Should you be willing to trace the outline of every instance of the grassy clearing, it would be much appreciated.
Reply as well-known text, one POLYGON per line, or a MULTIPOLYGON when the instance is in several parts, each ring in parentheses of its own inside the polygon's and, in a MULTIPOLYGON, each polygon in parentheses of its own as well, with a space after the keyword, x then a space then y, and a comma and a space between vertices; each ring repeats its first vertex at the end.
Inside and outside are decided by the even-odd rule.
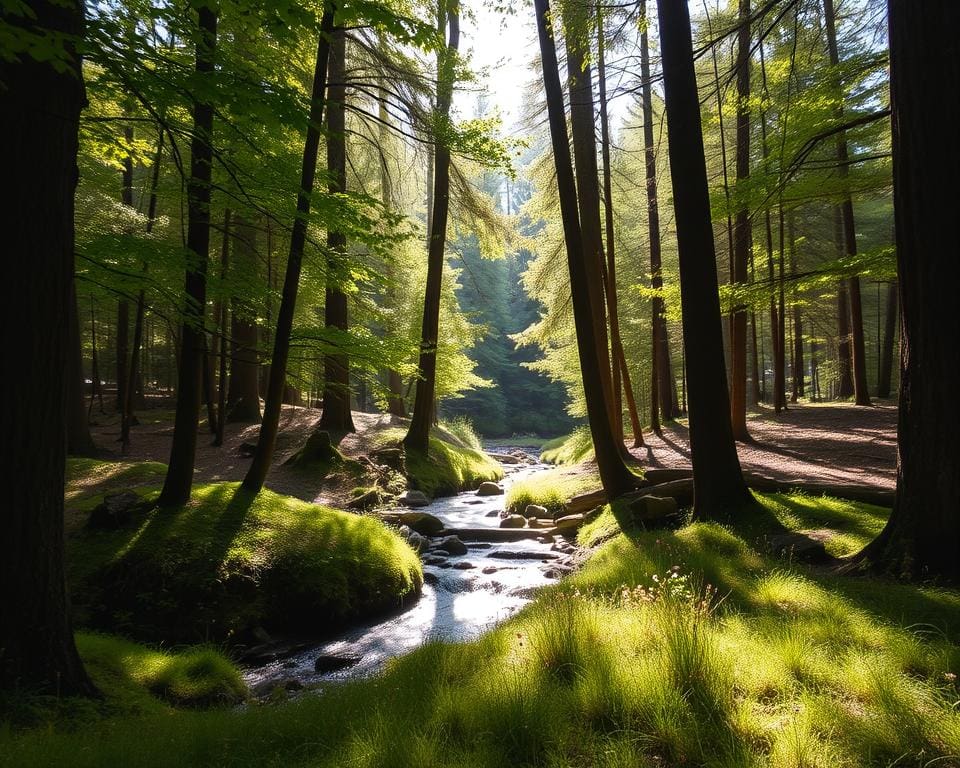
POLYGON ((520 513, 530 504, 542 505, 554 514, 560 512, 566 502, 572 497, 602 487, 595 464, 580 464, 573 466, 560 466, 514 483, 508 491, 505 500, 506 507, 509 511, 520 513))
POLYGON ((84 498, 116 490, 122 490, 161 483, 165 476, 167 467, 164 463, 149 461, 134 462, 124 461, 108 461, 89 458, 68 457, 66 465, 66 480, 65 499, 68 504, 79 501, 84 498))
MULTIPOLYGON (((415 766, 710 766, 782 768, 957 765, 960 760, 960 690, 960 593, 861 577, 843 577, 768 557, 762 539, 786 526, 804 529, 832 526, 845 547, 866 542, 879 514, 875 509, 840 501, 761 495, 761 508, 729 527, 699 522, 674 531, 620 533, 601 547, 580 573, 551 589, 513 620, 471 644, 430 644, 392 664, 384 675, 293 702, 239 711, 179 711, 164 717, 120 718, 72 732, 45 730, 0 734, 0 763, 13 765, 142 766, 208 765, 415 766)), ((603 513, 604 536, 615 532, 616 508, 603 513)))
POLYGON ((417 556, 398 536, 376 520, 314 505, 265 490, 253 496, 234 482, 195 486, 192 501, 181 509, 158 509, 147 504, 117 531, 90 530, 84 526, 87 511, 99 500, 95 496, 67 514, 74 518, 67 546, 68 580, 79 626, 98 627, 148 641, 177 642, 228 641, 242 638, 247 631, 258 626, 280 630, 329 631, 350 621, 396 607, 419 590, 423 577, 417 556))
POLYGON ((592 438, 588 427, 579 427, 570 434, 545 442, 542 447, 541 460, 546 463, 561 465, 572 465, 591 460, 594 458, 592 438))
MULTIPOLYGON (((405 460, 409 486, 431 497, 451 495, 463 490, 474 489, 485 481, 499 481, 503 476, 501 465, 483 452, 475 435, 462 424, 453 428, 465 435, 464 439, 445 429, 433 429, 430 439, 429 455, 426 457, 408 453, 405 460)), ((407 431, 399 426, 380 431, 377 435, 378 446, 395 445, 401 443, 407 431)))

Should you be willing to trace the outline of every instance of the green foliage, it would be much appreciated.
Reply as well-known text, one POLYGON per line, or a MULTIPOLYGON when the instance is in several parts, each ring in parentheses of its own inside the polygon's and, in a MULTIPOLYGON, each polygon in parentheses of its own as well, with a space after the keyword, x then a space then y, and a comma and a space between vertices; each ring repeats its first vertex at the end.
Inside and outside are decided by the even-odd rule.
POLYGON ((565 503, 575 496, 588 491, 595 490, 601 485, 595 465, 582 464, 569 467, 560 467, 522 479, 512 484, 506 495, 505 502, 506 508, 512 512, 521 513, 529 503, 544 506, 553 514, 561 513, 565 503))
POLYGON ((588 426, 581 426, 568 435, 551 440, 543 445, 540 459, 546 463, 560 465, 570 465, 593 460, 593 451, 592 436, 588 426))
POLYGON ((75 531, 68 541, 69 582, 79 625, 120 631, 132 637, 157 642, 231 641, 257 626, 286 631, 330 631, 349 622, 396 607, 419 592, 422 578, 419 561, 413 551, 394 533, 374 519, 317 506, 265 490, 254 497, 233 482, 195 486, 192 502, 178 510, 150 508, 136 513, 128 523, 116 531, 89 530, 78 523, 96 499, 70 514, 79 520, 67 525, 75 531))

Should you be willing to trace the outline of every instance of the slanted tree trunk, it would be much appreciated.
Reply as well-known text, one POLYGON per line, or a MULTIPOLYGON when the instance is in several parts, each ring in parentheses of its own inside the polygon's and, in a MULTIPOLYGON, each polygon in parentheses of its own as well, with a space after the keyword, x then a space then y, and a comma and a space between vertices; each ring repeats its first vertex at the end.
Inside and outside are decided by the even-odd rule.
MULTIPOLYGON (((197 261, 188 265, 186 273, 180 357, 177 384, 177 401, 173 437, 167 475, 157 504, 164 506, 178 506, 188 502, 192 487, 202 379, 206 346, 204 324, 206 297, 206 276, 209 247, 212 157, 213 105, 203 96, 193 103, 194 132, 191 141, 191 169, 188 187, 188 210, 187 247, 197 261)), ((214 72, 217 35, 217 11, 210 5, 198 5, 197 9, 199 32, 196 48, 195 72, 200 81, 209 81, 214 72)))
MULTIPOLYGON (((449 177, 450 151, 446 137, 438 136, 435 143, 432 206, 428 207, 430 240, 428 250, 428 267, 422 323, 418 377, 411 424, 403 442, 407 450, 424 455, 428 453, 430 431, 435 418, 437 346, 438 342, 442 276, 444 263, 449 202, 449 177)), ((448 8, 442 3, 439 29, 448 28, 447 48, 438 55, 438 80, 436 114, 442 124, 449 119, 455 73, 455 62, 459 44, 459 7, 456 0, 448 8)))
MULTIPOLYGON (((664 300, 659 293, 663 286, 660 224, 657 194, 656 147, 654 140, 652 92, 650 69, 648 25, 644 24, 641 35, 641 66, 643 127, 646 191, 651 274, 651 285, 656 293, 651 303, 652 351, 651 398, 651 428, 659 434, 661 417, 664 421, 675 418, 675 385, 672 379, 664 300)), ((646 0, 641 0, 642 16, 646 19, 646 0)))
POLYGON ((891 282, 888 286, 887 291, 885 313, 885 322, 878 389, 878 397, 887 399, 890 395, 893 354, 897 322, 897 313, 899 302, 898 287, 896 282, 891 282))
POLYGON ((943 96, 960 91, 960 61, 955 54, 955 34, 960 25, 960 6, 952 0, 929 0, 921 4, 907 0, 888 0, 889 18, 894 194, 902 335, 899 407, 897 487, 894 509, 882 533, 859 555, 876 568, 915 578, 939 577, 955 582, 960 581, 960 457, 956 431, 960 420, 960 403, 949 385, 960 373, 956 344, 960 334, 960 316, 955 310, 956 234, 943 223, 951 220, 960 206, 956 180, 960 174, 960 152, 954 135, 960 119, 960 101, 943 96))
MULTIPOLYGON (((846 281, 849 304, 849 314, 854 397, 857 405, 870 405, 866 371, 861 294, 859 276, 853 276, 846 281)), ((849 257, 856 255, 857 251, 853 205, 849 190, 845 189, 844 198, 839 206, 843 233, 843 254, 849 257)), ((824 19, 827 37, 829 61, 835 72, 839 64, 834 6, 833 0, 824 0, 824 19)), ((838 173, 842 183, 847 179, 849 172, 848 150, 844 132, 840 132, 837 142, 838 173)), ((837 112, 840 118, 843 113, 843 93, 842 84, 837 74, 835 86, 840 102, 837 112)))
MULTIPOLYGON (((749 109, 750 87, 750 0, 739 0, 740 25, 738 35, 737 58, 737 94, 738 98, 736 132, 736 177, 738 187, 745 186, 750 174, 750 113, 749 109)), ((747 393, 747 337, 746 333, 747 309, 743 304, 734 308, 732 319, 731 348, 731 422, 735 440, 751 441, 746 421, 747 393)), ((737 208, 733 235, 734 239, 731 281, 740 286, 747 285, 750 250, 752 243, 752 226, 747 206, 741 203, 737 208)))
MULTIPOLYGON (((227 402, 227 422, 243 424, 255 423, 261 418, 258 348, 258 329, 253 317, 254 311, 240 291, 231 297, 230 355, 230 369, 227 402)), ((239 214, 233 217, 231 238, 234 270, 239 275, 255 273, 257 266, 257 229, 249 219, 239 214)))
POLYGON ((297 200, 297 212, 292 229, 280 308, 279 308, 263 418, 256 451, 243 483, 244 488, 256 492, 261 490, 272 460, 286 386, 286 370, 289 357, 289 345, 306 237, 307 220, 310 210, 310 198, 313 191, 319 147, 331 36, 333 30, 334 6, 327 1, 320 24, 320 30, 312 88, 310 112, 303 153, 300 183, 297 200))
POLYGON ((0 80, 3 84, 4 117, 0 122, 0 150, 5 184, 15 192, 0 209, 5 252, 17 256, 5 260, 7 296, 0 305, 0 332, 4 354, 17 363, 16 376, 4 376, 4 407, 0 413, 0 432, 19 455, 0 462, 0 479, 5 495, 0 514, 4 536, 0 569, 0 691, 26 693, 42 692, 54 696, 95 693, 75 647, 65 584, 63 531, 67 393, 64 371, 72 369, 71 316, 73 301, 74 227, 74 197, 78 176, 77 160, 79 115, 85 102, 80 57, 72 41, 82 36, 84 7, 80 2, 40 0, 30 3, 31 18, 4 11, 4 23, 12 27, 14 36, 24 29, 62 41, 64 57, 56 68, 48 61, 35 61, 25 51, 17 61, 0 56, 0 80))
POLYGON ((694 474, 694 517, 703 519, 732 512, 750 502, 751 497, 744 482, 732 432, 724 359, 720 304, 697 86, 693 58, 689 13, 686 3, 669 0, 658 0, 659 18, 670 157, 679 257, 692 467, 694 474))
MULTIPOLYGON (((326 142, 328 171, 330 175, 329 190, 332 194, 346 193, 346 134, 345 130, 346 72, 346 31, 339 27, 334 33, 330 51, 326 142)), ((336 352, 324 355, 324 381, 322 413, 319 428, 334 433, 354 432, 350 400, 350 369, 348 352, 341 347, 336 352)), ((346 235, 332 229, 327 236, 328 251, 325 306, 325 328, 344 336, 348 328, 348 313, 347 298, 340 286, 346 266, 346 235)), ((341 342, 337 341, 333 346, 340 347, 341 342)))
POLYGON ((589 423, 601 481, 609 499, 615 499, 636 485, 636 479, 625 465, 612 428, 600 371, 597 365, 596 336, 592 327, 595 315, 591 308, 591 295, 588 289, 586 273, 595 263, 584 248, 577 207, 576 188, 567 135, 563 94, 560 79, 549 4, 549 0, 534 0, 552 147, 554 158, 570 281, 577 346, 589 423))
POLYGON ((616 273, 616 259, 612 193, 612 179, 606 85, 603 15, 598 9, 597 15, 598 35, 598 59, 599 105, 603 170, 603 187, 607 265, 605 284, 612 344, 613 366, 614 407, 616 419, 616 433, 622 443, 623 431, 621 391, 626 395, 627 404, 634 441, 633 448, 642 447, 644 443, 640 421, 621 337, 619 324, 616 273))

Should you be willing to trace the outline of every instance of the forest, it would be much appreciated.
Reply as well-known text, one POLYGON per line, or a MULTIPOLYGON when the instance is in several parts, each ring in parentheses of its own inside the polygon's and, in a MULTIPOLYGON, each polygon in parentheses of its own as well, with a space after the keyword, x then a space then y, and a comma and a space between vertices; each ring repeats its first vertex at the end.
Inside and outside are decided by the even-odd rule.
POLYGON ((195 0, 0 0, 0 230, 13 290, 0 305, 4 355, 0 524, 0 766, 711 767, 960 766, 960 401, 960 315, 952 310, 958 247, 948 223, 960 208, 960 67, 957 0, 195 0))

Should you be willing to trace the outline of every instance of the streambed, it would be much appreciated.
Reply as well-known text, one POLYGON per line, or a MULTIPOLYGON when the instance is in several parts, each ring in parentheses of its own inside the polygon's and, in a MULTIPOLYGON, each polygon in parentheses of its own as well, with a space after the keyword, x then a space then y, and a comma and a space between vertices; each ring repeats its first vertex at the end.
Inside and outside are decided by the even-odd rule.
MULTIPOLYGON (((328 681, 338 681, 369 675, 381 669, 387 661, 432 640, 461 641, 473 639, 515 613, 532 600, 536 590, 556 579, 572 546, 561 538, 551 542, 548 538, 508 542, 472 541, 465 537, 466 554, 439 557, 426 552, 423 567, 425 582, 420 599, 404 612, 346 630, 341 635, 284 658, 246 669, 244 676, 252 691, 262 694, 278 685, 293 689, 328 681)), ((447 529, 498 529, 505 495, 480 496, 472 491, 436 500, 421 510, 441 519, 447 529)), ((513 483, 549 469, 530 455, 520 464, 504 464, 503 489, 508 490, 513 483)))

